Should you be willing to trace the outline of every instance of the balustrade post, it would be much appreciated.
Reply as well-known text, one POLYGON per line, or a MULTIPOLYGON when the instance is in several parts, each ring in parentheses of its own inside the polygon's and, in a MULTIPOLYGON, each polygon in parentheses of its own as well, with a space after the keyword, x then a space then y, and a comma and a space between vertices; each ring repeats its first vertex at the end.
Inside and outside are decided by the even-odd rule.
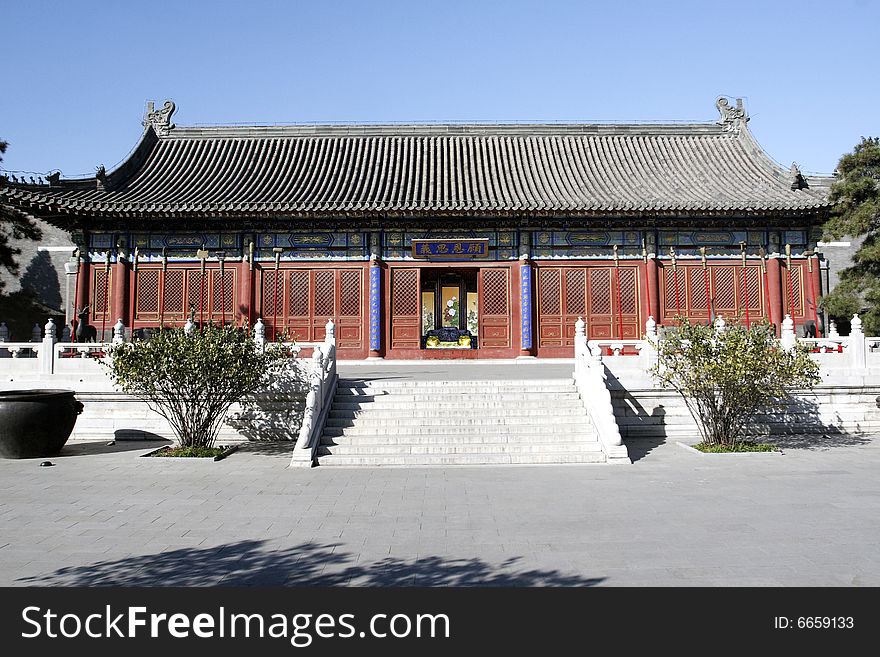
POLYGON ((851 320, 851 329, 849 339, 850 366, 854 369, 859 370, 863 370, 867 367, 866 354, 866 343, 862 321, 856 313, 851 320))
POLYGON ((119 318, 113 328, 113 333, 112 344, 122 344, 125 340, 124 336, 125 328, 122 318, 119 318))
POLYGON ((7 342, 9 341, 9 330, 5 322, 0 322, 0 343, 7 342))
POLYGON ((42 344, 39 355, 40 363, 40 372, 43 374, 54 374, 55 343, 57 342, 57 329, 55 325, 54 320, 50 318, 45 325, 45 335, 42 339, 42 344))
POLYGON ((782 328, 780 342, 782 348, 787 351, 794 349, 796 342, 796 337, 794 331, 794 323, 790 315, 787 313, 782 323, 782 328))
POLYGON ((253 330, 254 340, 256 344, 259 349, 263 349, 265 345, 265 325, 263 322, 262 318, 258 318, 254 326, 253 330))
POLYGON ((587 344, 586 339, 586 324, 582 317, 578 317, 575 326, 574 348, 575 352, 575 375, 578 377, 583 374, 583 368, 585 364, 585 359, 587 351, 586 348, 587 344))

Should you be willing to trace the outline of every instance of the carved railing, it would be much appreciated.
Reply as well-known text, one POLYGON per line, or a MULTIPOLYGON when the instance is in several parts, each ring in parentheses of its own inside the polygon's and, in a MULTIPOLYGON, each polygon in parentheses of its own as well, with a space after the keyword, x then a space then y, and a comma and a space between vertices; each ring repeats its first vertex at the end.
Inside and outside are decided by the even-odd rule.
POLYGON ((583 318, 579 318, 575 325, 575 357, 574 380, 581 398, 598 434, 599 442, 609 463, 630 463, 627 448, 623 443, 614 413, 610 392, 607 385, 605 370, 602 360, 602 348, 597 341, 587 342, 583 318))
POLYGON ((311 368, 309 376, 309 391, 306 398, 302 423, 290 463, 290 467, 310 467, 317 464, 317 456, 323 430, 338 384, 336 356, 335 326, 331 319, 326 325, 326 335, 324 343, 304 343, 297 345, 306 348, 312 347, 311 368))

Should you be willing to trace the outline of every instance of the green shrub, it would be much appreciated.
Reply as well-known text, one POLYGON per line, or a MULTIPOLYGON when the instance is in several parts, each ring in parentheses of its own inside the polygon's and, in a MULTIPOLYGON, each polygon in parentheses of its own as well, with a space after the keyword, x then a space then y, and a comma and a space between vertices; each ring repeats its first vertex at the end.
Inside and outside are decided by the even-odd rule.
POLYGON ((282 376, 292 356, 290 349, 279 343, 266 344, 264 349, 257 344, 248 330, 242 328, 209 325, 188 334, 181 328, 166 328, 153 333, 149 340, 123 343, 110 349, 109 373, 118 389, 143 401, 154 411, 169 421, 181 447, 212 447, 228 410, 234 403, 266 386, 271 376, 282 376))

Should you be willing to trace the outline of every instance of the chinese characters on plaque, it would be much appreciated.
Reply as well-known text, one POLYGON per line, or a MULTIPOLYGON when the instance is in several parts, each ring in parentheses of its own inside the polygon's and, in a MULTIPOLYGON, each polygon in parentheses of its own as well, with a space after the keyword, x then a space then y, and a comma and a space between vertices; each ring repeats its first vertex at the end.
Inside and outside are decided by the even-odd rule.
POLYGON ((412 244, 412 257, 418 259, 458 259, 462 260, 489 257, 489 239, 484 239, 413 239, 412 244))

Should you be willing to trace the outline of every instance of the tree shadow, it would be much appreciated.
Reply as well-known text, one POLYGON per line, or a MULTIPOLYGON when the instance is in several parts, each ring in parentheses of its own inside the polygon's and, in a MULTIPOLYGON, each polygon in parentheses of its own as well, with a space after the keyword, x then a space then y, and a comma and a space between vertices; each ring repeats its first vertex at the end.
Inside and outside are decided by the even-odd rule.
POLYGON ((339 545, 307 542, 274 551, 265 541, 246 540, 207 548, 182 548, 151 555, 141 555, 83 565, 62 567, 50 573, 19 578, 16 582, 29 586, 124 586, 128 587, 149 586, 364 586, 381 587, 422 586, 445 587, 452 586, 521 587, 540 586, 573 587, 593 586, 602 582, 604 577, 590 578, 554 570, 529 569, 521 567, 522 557, 512 557, 495 564, 476 557, 460 559, 431 556, 412 558, 385 557, 366 563, 355 554, 338 550, 339 545))
POLYGON ((850 446, 866 444, 872 440, 871 436, 863 434, 857 428, 854 433, 844 427, 844 422, 839 412, 835 411, 833 420, 829 423, 823 417, 817 401, 811 397, 799 396, 791 399, 779 409, 770 409, 754 417, 745 430, 750 436, 763 438, 783 449, 810 449, 821 450, 844 446, 850 446))
POLYGON ((289 359, 284 370, 272 377, 268 385, 257 393, 245 397, 239 404, 239 410, 231 412, 227 417, 225 422, 251 441, 260 442, 283 441, 291 441, 296 439, 298 431, 302 423, 305 400, 308 393, 308 379, 309 365, 304 360, 289 359))
POLYGON ((62 308, 62 300, 58 271, 53 264, 49 253, 45 251, 38 251, 36 255, 32 258, 21 278, 21 289, 30 291, 36 300, 58 311, 62 308))

